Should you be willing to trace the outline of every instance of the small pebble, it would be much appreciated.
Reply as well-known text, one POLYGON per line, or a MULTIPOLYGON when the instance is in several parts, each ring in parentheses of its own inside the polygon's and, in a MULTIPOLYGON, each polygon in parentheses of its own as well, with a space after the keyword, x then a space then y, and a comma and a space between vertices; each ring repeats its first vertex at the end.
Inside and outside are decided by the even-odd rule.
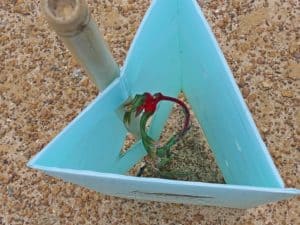
POLYGON ((262 83, 262 87, 265 89, 270 89, 272 86, 272 82, 270 81, 263 81, 262 83))
POLYGON ((300 52, 296 52, 292 55, 298 60, 300 60, 300 52))
POLYGON ((287 187, 291 187, 292 186, 292 182, 291 179, 287 178, 289 179, 286 179, 286 183, 287 187))
POLYGON ((285 90, 281 92, 282 96, 285 97, 292 98, 293 96, 293 92, 289 90, 285 90))
POLYGON ((249 102, 250 103, 251 103, 255 101, 257 97, 255 93, 251 94, 247 97, 247 99, 249 102))
POLYGON ((262 57, 259 57, 256 62, 259 64, 264 64, 265 61, 264 60, 262 57))
POLYGON ((246 98, 248 97, 250 93, 250 89, 248 87, 244 87, 242 90, 243 97, 246 98))

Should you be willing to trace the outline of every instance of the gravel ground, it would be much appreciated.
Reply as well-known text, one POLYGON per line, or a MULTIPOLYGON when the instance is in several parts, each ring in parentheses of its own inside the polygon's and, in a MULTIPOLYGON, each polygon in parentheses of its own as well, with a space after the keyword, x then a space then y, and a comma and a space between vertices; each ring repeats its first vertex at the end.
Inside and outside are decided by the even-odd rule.
MULTIPOLYGON (((149 202, 141 202, 105 196, 78 186, 58 180, 26 167, 27 161, 52 139, 57 134, 97 95, 97 91, 82 69, 47 25, 39 12, 38 0, 0 0, 0 166, 0 224, 10 225, 17 224, 154 224, 201 224, 290 225, 299 224, 300 197, 247 210, 242 210, 149 202)), ((219 0, 209 1, 199 1, 227 59, 257 125, 281 175, 288 187, 300 188, 299 157, 300 128, 299 93, 300 58, 299 36, 300 12, 298 0, 265 0, 223 1, 219 0)), ((89 0, 93 16, 101 28, 117 62, 122 64, 134 34, 149 4, 149 0, 102 0, 95 1, 89 0)))

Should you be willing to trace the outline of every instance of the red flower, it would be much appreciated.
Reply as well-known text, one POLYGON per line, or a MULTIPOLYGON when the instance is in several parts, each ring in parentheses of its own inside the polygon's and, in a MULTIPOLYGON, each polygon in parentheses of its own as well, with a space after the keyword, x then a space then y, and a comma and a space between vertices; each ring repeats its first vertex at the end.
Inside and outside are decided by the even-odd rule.
MULTIPOLYGON (((153 96, 149 93, 145 93, 145 98, 144 103, 141 107, 145 112, 154 113, 156 109, 158 103, 161 99, 160 100, 160 96, 153 96)), ((142 109, 138 109, 139 111, 142 109)))

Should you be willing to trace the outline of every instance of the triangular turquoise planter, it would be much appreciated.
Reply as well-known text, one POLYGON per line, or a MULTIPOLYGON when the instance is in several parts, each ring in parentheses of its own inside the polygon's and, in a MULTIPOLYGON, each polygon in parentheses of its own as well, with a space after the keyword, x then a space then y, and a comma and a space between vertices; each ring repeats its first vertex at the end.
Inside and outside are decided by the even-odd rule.
MULTIPOLYGON (((48 174, 97 191, 109 195, 146 200, 220 206, 238 208, 247 208, 270 202, 288 198, 300 194, 299 190, 286 188, 261 138, 221 51, 196 1, 192 0, 154 0, 151 5, 133 42, 120 77, 116 80, 105 90, 47 146, 28 163, 30 167, 41 170, 48 174), (170 96, 177 96, 180 91, 184 92, 202 127, 219 165, 227 184, 217 184, 171 180, 154 178, 142 178, 123 175, 146 154, 141 142, 134 145, 122 159, 118 156, 127 132, 116 112, 118 107, 130 96, 148 91, 153 93, 160 92, 170 96)), ((158 138, 172 107, 162 104, 152 121, 151 135, 158 138)))

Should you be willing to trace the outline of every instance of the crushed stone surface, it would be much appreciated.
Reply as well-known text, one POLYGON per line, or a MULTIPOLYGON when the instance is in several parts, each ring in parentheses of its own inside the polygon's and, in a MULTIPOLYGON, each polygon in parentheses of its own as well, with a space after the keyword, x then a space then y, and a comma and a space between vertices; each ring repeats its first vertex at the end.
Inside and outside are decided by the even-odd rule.
MULTIPOLYGON (((300 197, 261 206, 247 210, 135 201, 107 196, 89 190, 51 177, 26 167, 26 163, 63 129, 84 108, 95 98, 98 92, 81 67, 66 49, 60 39, 50 29, 40 13, 38 0, 0 0, 0 7, 0 224, 6 225, 25 224, 35 225, 108 224, 189 224, 286 225, 299 224, 300 197)), ((300 55, 300 45, 299 34, 300 16, 299 1, 295 0, 233 0, 229 1, 213 0, 198 0, 226 58, 260 132, 287 187, 300 188, 300 125, 299 95, 300 55)), ((88 0, 92 14, 103 33, 117 62, 123 64, 127 51, 144 14, 151 0, 88 0)))

